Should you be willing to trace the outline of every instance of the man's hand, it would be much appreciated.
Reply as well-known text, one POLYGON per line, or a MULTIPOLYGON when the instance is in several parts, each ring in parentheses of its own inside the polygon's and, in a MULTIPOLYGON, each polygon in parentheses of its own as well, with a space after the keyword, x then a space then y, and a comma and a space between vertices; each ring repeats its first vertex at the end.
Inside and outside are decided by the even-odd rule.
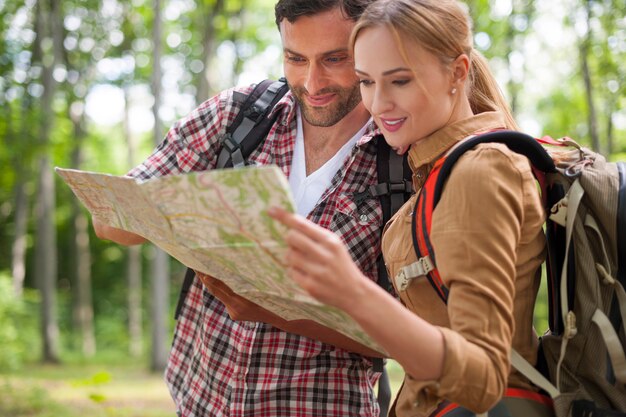
POLYGON ((122 245, 129 246, 143 243, 147 241, 144 237, 127 231, 110 226, 93 217, 92 221, 95 233, 98 238, 105 240, 109 240, 122 245))
POLYGON ((336 331, 310 320, 296 320, 288 321, 266 309, 236 294, 223 282, 208 275, 195 271, 207 290, 224 304, 231 319, 238 321, 248 321, 268 323, 275 327, 287 332, 296 334, 336 346, 345 350, 372 357, 385 357, 386 355, 361 344, 336 331))

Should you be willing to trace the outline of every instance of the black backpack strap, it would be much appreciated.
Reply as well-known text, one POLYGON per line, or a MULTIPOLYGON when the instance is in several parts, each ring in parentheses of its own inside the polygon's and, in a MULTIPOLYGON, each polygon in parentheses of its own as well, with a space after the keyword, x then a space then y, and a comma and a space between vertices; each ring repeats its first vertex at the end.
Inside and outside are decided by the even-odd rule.
MULTIPOLYGON (((244 166, 249 156, 264 140, 276 121, 277 113, 271 118, 267 117, 275 105, 284 95, 288 90, 288 86, 284 77, 277 81, 265 80, 256 85, 251 93, 247 96, 234 120, 226 130, 226 134, 222 142, 223 146, 218 157, 217 168, 237 167, 244 166)), ((185 299, 193 283, 195 273, 191 268, 187 268, 181 289, 175 312, 175 320, 179 317, 185 299)))
POLYGON ((618 205, 617 223, 618 249, 618 279, 626 289, 626 162, 617 162, 616 165, 618 170, 619 178, 618 205))
MULTIPOLYGON (((407 154, 399 155, 389 146, 381 134, 372 139, 377 141, 377 179, 378 183, 369 187, 362 192, 355 194, 355 201, 357 204, 361 201, 371 198, 378 198, 381 204, 383 215, 383 227, 390 219, 410 197, 413 193, 412 178, 412 173, 408 164, 407 154)), ((378 284, 388 292, 393 293, 393 287, 389 280, 386 267, 381 253, 377 259, 378 284)))
POLYGON ((391 391, 389 374, 386 367, 384 366, 383 359, 379 358, 374 358, 380 360, 380 367, 382 368, 382 372, 380 377, 378 381, 377 401, 379 405, 379 417, 387 417, 391 401, 391 391))
POLYGON ((236 167, 244 166, 251 152, 255 150, 264 139, 275 122, 277 113, 271 118, 267 117, 276 104, 289 89, 285 79, 281 78, 277 81, 265 80, 258 84, 247 98, 232 124, 227 128, 226 133, 222 141, 222 149, 218 157, 217 167, 222 168, 231 166, 236 167))
POLYGON ((195 276, 195 272, 192 268, 187 268, 185 274, 179 297, 175 311, 175 319, 178 319, 182 309, 184 302, 193 282, 195 276))
POLYGON ((596 406, 592 401, 586 400, 573 400, 571 407, 571 416, 574 417, 626 417, 626 413, 622 411, 607 409, 602 409, 596 406))
MULTIPOLYGON (((374 139, 377 143, 377 184, 369 187, 363 192, 356 195, 354 199, 358 201, 370 198, 379 198, 383 213, 383 227, 390 219, 410 197, 413 192, 412 181, 412 173, 408 164, 407 155, 399 155, 388 145, 383 136, 379 135, 374 139)), ((377 400, 380 410, 379 417, 387 416, 391 400, 391 389, 388 371, 384 365, 383 359, 374 357, 374 370, 382 373, 378 382, 377 400)), ((393 294, 393 287, 389 279, 387 270, 381 253, 377 259, 378 285, 393 294)))
POLYGON ((464 141, 447 156, 444 164, 441 169, 435 189, 433 210, 439 200, 443 187, 452 168, 458 159, 468 150, 473 148, 479 144, 492 142, 503 143, 510 149, 515 152, 526 156, 534 167, 540 171, 546 173, 556 172, 556 168, 554 162, 550 156, 540 143, 532 137, 524 133, 513 131, 500 130, 476 136, 464 141))
POLYGON ((399 155, 389 146, 382 136, 376 136, 378 149, 377 156, 377 164, 378 184, 370 187, 368 191, 371 196, 380 198, 383 207, 383 222, 387 223, 393 215, 408 199, 413 192, 412 181, 412 174, 408 164, 407 154, 399 155))
MULTIPOLYGON (((618 172, 619 181, 617 219, 617 255, 618 262, 617 279, 625 289, 626 287, 626 162, 617 162, 616 165, 618 172)), ((609 318, 617 333, 622 325, 622 318, 617 294, 614 294, 611 303, 609 318)))

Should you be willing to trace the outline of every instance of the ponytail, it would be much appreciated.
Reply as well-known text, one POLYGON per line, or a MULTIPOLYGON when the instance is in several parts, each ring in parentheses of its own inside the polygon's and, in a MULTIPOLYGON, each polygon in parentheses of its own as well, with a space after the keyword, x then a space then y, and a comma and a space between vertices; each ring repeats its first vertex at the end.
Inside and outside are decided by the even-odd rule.
POLYGON ((505 117, 506 127, 511 130, 520 130, 514 119, 509 106, 491 71, 485 58, 477 49, 471 49, 470 89, 468 95, 471 107, 474 114, 497 110, 503 113, 505 117))

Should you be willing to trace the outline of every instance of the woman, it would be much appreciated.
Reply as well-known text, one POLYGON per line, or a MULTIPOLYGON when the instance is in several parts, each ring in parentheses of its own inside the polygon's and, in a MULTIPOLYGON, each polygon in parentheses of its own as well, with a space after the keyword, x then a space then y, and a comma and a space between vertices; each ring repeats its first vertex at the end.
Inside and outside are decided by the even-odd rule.
MULTIPOLYGON (((544 213, 528 160, 500 144, 482 144, 465 153, 457 162, 448 179, 440 201, 432 215, 431 240, 442 280, 449 289, 448 305, 441 301, 424 276, 412 279, 404 290, 397 289, 402 305, 360 272, 336 235, 299 217, 274 209, 270 214, 291 228, 286 238, 289 248, 287 259, 290 276, 314 297, 347 312, 405 368, 406 376, 391 415, 403 416, 441 415, 457 404, 478 414, 494 408, 508 388, 520 388, 538 403, 537 415, 551 415, 549 406, 525 378, 510 369, 510 351, 513 346, 530 363, 536 363, 537 338, 532 327, 532 317, 546 242, 542 231, 544 213)), ((484 58, 473 47, 469 17, 461 5, 455 0, 380 0, 370 5, 353 30, 354 67, 361 81, 361 93, 364 104, 389 143, 399 152, 408 152, 418 193, 434 162, 461 141, 473 135, 499 129, 517 128, 484 58)), ((411 213, 415 205, 416 195, 388 222, 381 246, 390 277, 395 277, 401 268, 416 261, 411 234, 411 213)), ((528 415, 528 411, 510 410, 515 415, 528 415)))

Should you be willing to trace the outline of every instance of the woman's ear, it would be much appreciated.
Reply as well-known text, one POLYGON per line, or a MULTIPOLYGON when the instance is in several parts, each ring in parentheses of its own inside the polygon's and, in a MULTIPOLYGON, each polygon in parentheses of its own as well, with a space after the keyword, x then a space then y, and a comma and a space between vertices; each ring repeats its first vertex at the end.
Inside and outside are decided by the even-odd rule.
POLYGON ((467 79, 469 73, 470 65, 470 60, 468 56, 463 53, 454 60, 451 65, 453 80, 454 85, 464 84, 467 79))

